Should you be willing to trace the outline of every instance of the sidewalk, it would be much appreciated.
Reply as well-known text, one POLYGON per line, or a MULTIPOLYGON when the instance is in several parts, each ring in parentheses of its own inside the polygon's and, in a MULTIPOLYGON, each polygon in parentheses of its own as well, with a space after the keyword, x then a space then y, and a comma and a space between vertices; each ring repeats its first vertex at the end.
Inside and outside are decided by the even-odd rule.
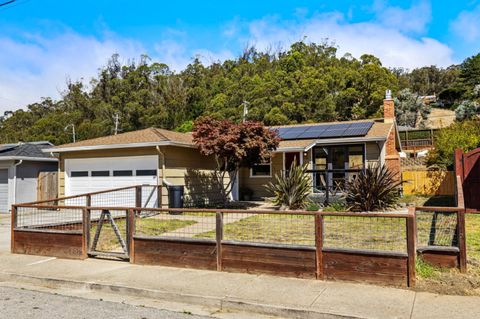
POLYGON ((89 259, 82 261, 57 259, 49 257, 10 254, 3 249, 0 253, 0 284, 14 283, 48 287, 56 289, 74 289, 91 290, 182 303, 207 306, 220 309, 260 313, 284 317, 303 318, 434 318, 477 318, 480 313, 480 297, 444 296, 369 285, 275 277, 271 276, 242 274, 151 266, 134 265, 124 262, 89 259))

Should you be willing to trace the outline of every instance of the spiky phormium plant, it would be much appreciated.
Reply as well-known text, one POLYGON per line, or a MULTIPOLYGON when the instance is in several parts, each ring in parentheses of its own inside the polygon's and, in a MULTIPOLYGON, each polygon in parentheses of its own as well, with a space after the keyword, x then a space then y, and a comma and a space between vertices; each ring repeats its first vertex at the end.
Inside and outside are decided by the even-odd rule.
POLYGON ((277 174, 275 177, 275 183, 269 183, 266 187, 274 196, 273 203, 285 207, 292 210, 305 208, 305 207, 309 202, 309 197, 311 190, 311 182, 309 174, 307 172, 307 165, 300 166, 293 163, 292 164, 287 174, 277 174))
POLYGON ((397 174, 391 171, 384 165, 372 165, 367 167, 365 171, 363 171, 354 179, 348 182, 347 181, 346 196, 346 201, 351 211, 375 211, 384 210, 395 207, 396 204, 400 196, 398 188, 402 183, 397 177, 397 174))

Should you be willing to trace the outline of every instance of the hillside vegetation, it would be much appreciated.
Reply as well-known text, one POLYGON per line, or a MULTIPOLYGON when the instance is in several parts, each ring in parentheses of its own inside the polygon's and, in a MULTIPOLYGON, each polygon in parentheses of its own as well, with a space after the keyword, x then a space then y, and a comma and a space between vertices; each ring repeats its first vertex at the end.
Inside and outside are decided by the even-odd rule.
MULTIPOLYGON (((337 57, 337 48, 327 43, 320 44, 296 42, 287 50, 276 52, 259 52, 254 48, 246 49, 237 59, 205 65, 196 58, 181 72, 172 72, 167 65, 152 60, 144 55, 139 60, 121 64, 119 55, 113 55, 109 61, 87 85, 80 82, 69 82, 59 101, 47 97, 20 110, 5 113, 0 119, 0 143, 40 140, 48 140, 56 144, 72 142, 71 132, 65 130, 65 125, 74 124, 77 132, 77 140, 113 134, 114 117, 117 113, 120 121, 119 126, 122 132, 140 129, 152 126, 183 131, 191 130, 193 120, 200 116, 205 115, 237 121, 242 118, 244 102, 249 106, 248 119, 262 121, 268 125, 368 118, 381 116, 381 107, 386 89, 391 89, 395 94, 401 91, 407 102, 412 99, 408 94, 419 95, 438 94, 441 98, 437 106, 453 109, 465 99, 476 100, 478 93, 480 56, 469 58, 461 65, 442 69, 432 66, 414 70, 390 69, 384 67, 379 59, 371 55, 364 55, 357 59, 349 55, 337 57)), ((405 112, 421 112, 407 104, 402 118, 410 118, 405 112)), ((466 111, 461 113, 468 115, 472 106, 468 103, 466 111)), ((429 112, 422 109, 422 116, 429 112)))

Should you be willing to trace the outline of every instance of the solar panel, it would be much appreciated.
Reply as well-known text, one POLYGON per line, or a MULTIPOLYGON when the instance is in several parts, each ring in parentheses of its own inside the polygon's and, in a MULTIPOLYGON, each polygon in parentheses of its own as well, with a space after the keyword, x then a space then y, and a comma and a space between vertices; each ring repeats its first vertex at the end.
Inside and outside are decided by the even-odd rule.
POLYGON ((302 139, 311 139, 332 138, 336 138, 352 136, 362 136, 366 135, 373 124, 373 122, 359 122, 355 123, 321 124, 315 125, 295 126, 278 128, 279 135, 283 140, 302 139))
POLYGON ((352 123, 352 124, 342 135, 342 137, 353 136, 363 136, 367 134, 370 129, 373 125, 373 122, 362 122, 360 123, 352 123))

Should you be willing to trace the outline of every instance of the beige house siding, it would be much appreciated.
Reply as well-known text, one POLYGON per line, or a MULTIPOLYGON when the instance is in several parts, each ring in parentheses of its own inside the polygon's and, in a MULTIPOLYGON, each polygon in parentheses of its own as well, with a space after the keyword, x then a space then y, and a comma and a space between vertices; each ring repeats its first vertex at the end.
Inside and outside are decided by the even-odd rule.
MULTIPOLYGON (((66 159, 82 158, 138 156, 145 155, 158 155, 159 159, 158 168, 158 181, 160 184, 164 177, 170 183, 174 185, 181 185, 185 186, 185 193, 188 197, 195 193, 199 194, 203 191, 207 196, 205 203, 218 199, 218 189, 216 192, 212 183, 207 183, 215 167, 215 163, 214 159, 203 156, 199 154, 198 149, 168 146, 159 148, 164 155, 164 157, 159 153, 155 147, 100 150, 69 152, 60 154, 58 193, 59 197, 65 196, 65 166, 64 164, 66 159), (163 176, 163 159, 165 162, 165 176, 163 176), (217 198, 212 197, 217 196, 217 198)), ((168 205, 168 194, 165 187, 162 192, 162 203, 164 207, 168 205)), ((201 200, 197 196, 196 200, 201 200)), ((228 183, 227 179, 224 183, 228 183)))
MULTIPOLYGON (((284 157, 283 153, 274 153, 271 161, 272 165, 272 172, 271 177, 250 177, 250 169, 246 167, 241 168, 240 173, 239 171, 240 188, 248 188, 252 190, 254 199, 260 199, 265 197, 269 197, 272 195, 265 189, 265 185, 275 180, 275 175, 280 174, 284 169, 284 157)), ((308 168, 311 169, 311 152, 303 153, 303 163, 308 164, 308 168)))

